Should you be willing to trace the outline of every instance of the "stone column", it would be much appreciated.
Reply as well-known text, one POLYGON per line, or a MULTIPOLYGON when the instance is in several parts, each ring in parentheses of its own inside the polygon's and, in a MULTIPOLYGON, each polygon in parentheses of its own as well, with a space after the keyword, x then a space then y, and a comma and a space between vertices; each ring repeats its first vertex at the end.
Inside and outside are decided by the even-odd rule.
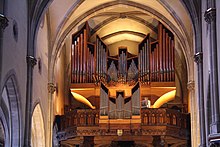
POLYGON ((220 124, 219 105, 219 97, 218 72, 218 64, 217 53, 217 49, 216 24, 216 15, 215 0, 209 0, 208 2, 209 6, 204 15, 206 21, 209 27, 209 31, 210 37, 209 35, 210 43, 210 50, 209 48, 210 56, 210 68, 211 66, 210 73, 210 82, 211 96, 212 118, 212 122, 210 126, 210 133, 211 137, 212 135, 220 133, 220 124))
POLYGON ((191 120, 191 134, 194 134, 192 135, 191 136, 191 145, 194 147, 195 145, 195 147, 199 146, 200 142, 200 127, 199 123, 198 119, 199 121, 199 116, 197 112, 198 108, 198 101, 195 96, 195 82, 193 81, 189 81, 187 85, 187 88, 189 92, 190 103, 190 107, 191 115, 190 114, 191 120))
MULTIPOLYGON (((3 45, 3 33, 4 29, 8 26, 8 20, 4 15, 0 14, 0 77, 1 77, 2 69, 2 59, 3 45)), ((1 78, 0 79, 0 89, 1 87, 1 78)))
POLYGON ((28 56, 26 57, 27 67, 27 75, 26 92, 26 98, 25 121, 24 138, 24 147, 31 147, 31 130, 32 108, 31 109, 32 103, 32 95, 33 79, 33 69, 37 62, 36 58, 32 56, 28 56))
POLYGON ((48 139, 46 143, 48 147, 52 147, 52 145, 53 139, 52 141, 53 135, 52 137, 53 133, 53 125, 54 115, 53 108, 54 110, 53 103, 53 95, 57 89, 57 88, 54 83, 50 82, 52 83, 48 83, 48 96, 49 94, 48 101, 48 108, 49 108, 48 112, 48 116, 47 131, 47 139, 48 139))
POLYGON ((205 118, 204 100, 204 96, 203 89, 204 91, 203 82, 203 63, 202 65, 203 59, 203 54, 202 52, 198 52, 194 55, 194 59, 197 64, 198 80, 198 98, 199 110, 199 114, 200 130, 200 147, 206 147, 206 139, 205 118))

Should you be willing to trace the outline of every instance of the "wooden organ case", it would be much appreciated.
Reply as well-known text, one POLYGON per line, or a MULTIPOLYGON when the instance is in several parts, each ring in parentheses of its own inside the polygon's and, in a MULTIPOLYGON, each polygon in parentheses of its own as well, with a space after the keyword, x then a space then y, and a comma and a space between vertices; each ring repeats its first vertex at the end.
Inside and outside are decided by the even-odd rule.
POLYGON ((118 47, 118 55, 114 56, 110 56, 108 48, 99 36, 96 36, 95 42, 90 42, 90 28, 87 22, 81 30, 72 36, 71 75, 71 92, 76 93, 82 96, 80 101, 84 106, 79 109, 76 109, 80 107, 66 106, 65 115, 61 117, 61 130, 58 136, 59 140, 65 140, 65 138, 70 138, 80 136, 84 136, 117 135, 117 131, 122 131, 124 135, 135 135, 139 136, 146 135, 154 136, 155 134, 160 135, 177 135, 176 138, 186 139, 186 131, 187 127, 186 122, 187 118, 187 114, 176 111, 171 111, 168 107, 158 108, 153 107, 159 98, 166 93, 176 89, 175 84, 175 68, 174 35, 160 23, 158 25, 158 35, 157 40, 152 41, 150 34, 146 35, 142 42, 140 42, 137 49, 138 55, 130 54, 126 47, 118 47), (84 133, 92 126, 92 134, 84 133), (160 127, 154 130, 153 128, 159 125, 160 127), (70 135, 65 136, 64 133, 68 134, 68 130, 70 135), (178 133, 178 135, 174 133, 175 129, 178 133), (72 130, 73 126, 76 129, 72 130), (181 123, 179 120, 183 120, 181 123), (172 129, 168 131, 166 129, 172 129))

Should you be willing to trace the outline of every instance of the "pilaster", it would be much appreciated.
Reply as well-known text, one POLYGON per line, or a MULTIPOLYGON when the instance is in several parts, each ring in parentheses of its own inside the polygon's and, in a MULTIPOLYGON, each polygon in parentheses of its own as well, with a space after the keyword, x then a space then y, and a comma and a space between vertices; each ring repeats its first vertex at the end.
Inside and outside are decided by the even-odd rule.
POLYGON ((198 107, 198 100, 195 96, 195 81, 189 81, 187 84, 187 88, 189 92, 190 104, 190 110, 191 116, 190 114, 191 120, 191 134, 194 134, 192 135, 191 136, 191 145, 194 146, 199 146, 200 142, 200 124, 198 123, 199 118, 199 114, 197 113, 198 107))
POLYGON ((215 0, 209 0, 210 7, 209 5, 208 8, 205 12, 204 17, 204 18, 207 23, 207 24, 209 27, 209 31, 210 37, 209 35, 210 43, 210 50, 209 48, 210 56, 210 82, 211 96, 212 118, 212 122, 210 126, 210 135, 212 135, 220 133, 220 122, 219 103, 219 97, 218 72, 218 63, 217 50, 217 46, 216 21, 216 15, 215 0))
MULTIPOLYGON (((4 29, 8 26, 8 20, 4 15, 0 14, 0 78, 1 76, 2 70, 2 63, 3 49, 3 33, 4 29)), ((1 78, 0 79, 0 88, 2 88, 1 82, 1 78)))
POLYGON ((194 60, 197 64, 198 80, 198 108, 199 112, 200 134, 200 147, 206 147, 206 137, 205 120, 205 115, 204 102, 204 98, 203 89, 204 91, 203 82, 203 53, 201 52, 197 52, 194 56, 194 60))
POLYGON ((32 110, 32 95, 33 79, 32 81, 33 77, 33 69, 34 67, 37 63, 37 59, 35 57, 31 56, 27 56, 26 58, 27 66, 27 76, 26 93, 26 105, 25 118, 25 122, 24 139, 24 147, 31 147, 31 126, 32 110))

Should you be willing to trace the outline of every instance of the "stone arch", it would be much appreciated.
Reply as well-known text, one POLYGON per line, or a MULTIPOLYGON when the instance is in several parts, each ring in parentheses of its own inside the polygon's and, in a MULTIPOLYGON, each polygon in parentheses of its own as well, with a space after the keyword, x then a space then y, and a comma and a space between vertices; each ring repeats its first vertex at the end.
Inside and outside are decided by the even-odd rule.
POLYGON ((0 118, 0 146, 4 146, 5 144, 5 133, 3 124, 0 118))
POLYGON ((4 111, 3 110, 1 106, 0 109, 0 146, 3 145, 1 146, 9 147, 10 145, 10 139, 9 132, 8 123, 5 117, 4 111))
MULTIPOLYGON (((188 77, 188 81, 194 81, 194 69, 193 65, 194 62, 192 56, 192 44, 185 43, 184 39, 185 40, 188 41, 186 36, 182 36, 181 32, 174 26, 172 26, 171 22, 168 21, 170 20, 166 20, 162 14, 161 16, 161 20, 162 18, 164 23, 165 21, 167 25, 171 25, 172 31, 176 33, 174 34, 178 36, 178 38, 177 39, 181 47, 181 48, 186 50, 185 57, 185 59, 187 63, 187 67, 188 75, 191 76, 192 74, 192 77, 188 77)), ((58 40, 55 40, 52 52, 51 58, 49 62, 49 77, 48 81, 51 83, 55 82, 54 81, 54 73, 57 55, 59 51, 62 47, 61 48, 63 41, 64 43, 65 38, 70 30, 72 29, 71 26, 70 27, 63 31, 62 35, 61 32, 56 32, 56 35, 58 36, 54 37, 58 40)), ((52 109, 53 105, 52 94, 50 94, 49 97, 49 115, 50 119, 48 124, 51 126, 49 130, 46 131, 52 132, 53 108, 52 109)), ((52 0, 48 0, 48 4, 45 4, 44 9, 46 9, 51 1, 52 0)), ((61 24, 60 23, 59 30, 62 30, 62 26, 65 24, 61 24)), ((67 17, 65 17, 63 21, 63 23, 67 22, 66 21, 66 18, 69 18, 67 17)), ((44 15, 39 13, 39 18, 44 15)), ((36 32, 38 28, 36 23, 35 26, 36 24, 36 32)), ((194 31, 193 34, 194 38, 195 37, 194 35, 194 31)), ((36 22, 39 23, 40 23, 40 21, 36 22)), ((180 25, 181 26, 182 26, 181 22, 180 25)), ((179 21, 179 20, 180 19, 176 20, 179 21)), ((182 29, 184 30, 183 27, 182 29)), ((36 41, 35 44, 36 46, 36 41)), ((52 138, 47 138, 50 139, 52 138)), ((165 5, 164 7, 166 7, 165 5)), ((169 9, 168 7, 167 9, 169 9)), ((174 15, 173 17, 175 17, 174 15)), ((50 134, 49 136, 51 136, 50 134)), ((159 15, 158 16, 159 18, 159 15)))
POLYGON ((45 145, 45 137, 44 124, 42 112, 40 105, 41 104, 37 104, 34 109, 32 116, 31 133, 31 146, 34 147, 44 147, 45 145))
MULTIPOLYGON (((175 34, 177 42, 178 42, 184 54, 187 66, 187 70, 189 77, 188 76, 188 81, 194 80, 194 68, 192 63, 194 63, 192 56, 192 44, 189 43, 189 37, 187 33, 184 25, 180 18, 178 18, 178 16, 171 13, 173 18, 175 18, 176 22, 178 22, 178 28, 168 19, 162 14, 152 8, 144 6, 140 4, 133 2, 114 1, 114 2, 105 3, 100 6, 95 7, 94 9, 90 10, 81 17, 79 17, 80 19, 76 21, 73 21, 64 31, 63 29, 64 23, 68 20, 63 20, 56 33, 54 44, 52 52, 52 58, 50 63, 51 67, 51 69, 49 69, 51 75, 51 79, 53 82, 54 78, 54 72, 55 64, 57 57, 59 53, 62 48, 64 41, 65 43, 66 36, 68 36, 72 29, 77 26, 77 24, 85 18, 90 17, 96 12, 94 11, 99 11, 105 7, 109 7, 113 5, 122 4, 137 7, 138 9, 142 9, 147 12, 151 15, 153 15, 175 34), (183 33, 179 30, 183 30, 184 33, 183 33), (186 41, 183 40, 188 40, 186 41)), ((166 4, 163 3, 166 1, 162 1, 164 2, 161 2, 166 9, 170 12, 175 12, 166 4)), ((64 18, 67 19, 68 17, 64 18)))
POLYGON ((13 70, 12 70, 8 72, 5 79, 6 79, 4 83, 5 83, 2 90, 2 102, 6 105, 4 105, 6 110, 7 108, 8 112, 8 116, 6 116, 9 120, 8 124, 9 128, 10 136, 10 142, 11 146, 20 146, 21 144, 21 124, 20 105, 20 99, 19 92, 17 84, 17 82, 15 74, 13 70))

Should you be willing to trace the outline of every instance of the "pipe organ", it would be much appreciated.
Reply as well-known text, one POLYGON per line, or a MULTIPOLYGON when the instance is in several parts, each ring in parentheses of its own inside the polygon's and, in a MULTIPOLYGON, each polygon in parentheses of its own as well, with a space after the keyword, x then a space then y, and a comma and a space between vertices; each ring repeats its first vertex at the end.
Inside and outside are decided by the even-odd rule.
POLYGON ((96 39, 96 74, 95 72, 96 77, 96 81, 105 81, 105 80, 107 76, 106 77, 107 65, 107 48, 106 46, 101 39, 97 36, 96 39))
POLYGON ((160 23, 159 22, 158 29, 158 40, 151 42, 150 57, 150 69, 151 73, 150 77, 152 82, 166 82, 173 81, 175 80, 174 61, 175 63, 174 46, 174 38, 173 34, 160 23))
MULTIPOLYGON (((98 35, 97 35, 94 42, 90 42, 90 28, 87 22, 81 30, 72 36, 72 57, 71 61, 72 73, 71 81, 73 86, 75 84, 76 89, 82 89, 80 92, 73 89, 71 91, 78 93, 87 97, 93 96, 93 94, 99 97, 99 104, 96 104, 100 110, 100 116, 107 116, 111 119, 116 119, 130 118, 136 115, 140 115, 141 103, 144 99, 148 99, 147 95, 151 95, 152 85, 158 84, 158 88, 160 86, 159 82, 165 82, 165 85, 173 84, 175 80, 174 61, 175 58, 174 53, 174 35, 160 23, 158 25, 158 29, 157 40, 153 41, 149 34, 145 36, 142 42, 140 42, 137 49, 139 54, 135 55, 130 53, 127 48, 126 45, 118 48, 118 54, 111 57, 109 49, 98 35), (90 88, 94 90, 85 90, 90 88)), ((164 93, 160 92, 162 96, 164 93)))
POLYGON ((150 55, 150 36, 149 33, 139 45, 138 53, 139 67, 139 81, 143 83, 148 82, 150 82, 150 57, 149 59, 150 55))
POLYGON ((174 63, 175 59, 174 50, 174 35, 159 22, 158 29, 158 39, 155 41, 151 41, 150 34, 148 34, 138 46, 138 55, 133 55, 128 52, 126 47, 119 47, 117 56, 110 56, 108 49, 104 42, 97 35, 95 43, 89 42, 90 35, 90 29, 87 22, 84 27, 77 33, 73 35, 72 40, 72 75, 71 79, 72 83, 93 83, 100 84, 100 81, 110 85, 117 83, 125 83, 134 84, 138 81, 142 84, 149 84, 152 82, 173 82, 175 79, 174 63))
POLYGON ((61 118, 61 129, 57 137, 60 141, 68 139, 74 142, 82 142, 82 137, 86 143, 88 138, 105 143, 105 137, 112 141, 119 136, 122 138, 129 138, 138 139, 138 142, 147 138, 152 138, 161 136, 169 141, 172 136, 175 140, 179 137, 179 141, 187 140, 186 126, 187 116, 184 112, 188 108, 184 108, 183 102, 181 98, 175 99, 176 95, 175 76, 175 68, 174 39, 174 35, 160 23, 158 25, 157 39, 152 39, 148 33, 135 49, 137 54, 131 54, 129 48, 124 45, 116 48, 118 52, 112 52, 99 36, 90 36, 90 28, 87 22, 79 31, 72 36, 71 59, 71 82, 70 89, 72 95, 70 99, 69 105, 65 107, 64 114, 61 118), (111 54, 116 53, 116 55, 111 54))
POLYGON ((89 83, 93 82, 93 76, 95 69, 95 45, 89 42, 88 43, 89 31, 89 27, 87 23, 86 24, 78 33, 77 33, 72 36, 72 40, 71 65, 71 72, 72 70, 71 79, 72 83, 89 83))

